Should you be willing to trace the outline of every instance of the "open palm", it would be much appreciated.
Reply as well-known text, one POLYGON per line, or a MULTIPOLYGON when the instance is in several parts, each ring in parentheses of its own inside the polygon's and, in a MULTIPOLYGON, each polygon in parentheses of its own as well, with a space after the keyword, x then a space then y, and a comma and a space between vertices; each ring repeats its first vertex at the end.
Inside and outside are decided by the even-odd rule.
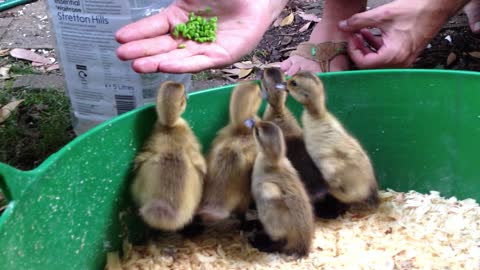
POLYGON ((273 20, 282 10, 285 1, 273 0, 231 0, 227 1, 209 0, 177 0, 158 14, 143 19, 121 28, 116 34, 117 41, 122 44, 117 50, 118 57, 122 60, 133 60, 132 66, 135 71, 141 73, 163 72, 170 73, 181 73, 196 72, 206 69, 228 65, 236 61, 255 48, 264 33, 273 20), (177 24, 186 22, 191 11, 197 13, 207 8, 211 8, 207 16, 218 16, 216 42, 199 43, 189 40, 175 39, 170 33, 177 24), (187 45, 184 49, 177 48, 181 44, 187 45))

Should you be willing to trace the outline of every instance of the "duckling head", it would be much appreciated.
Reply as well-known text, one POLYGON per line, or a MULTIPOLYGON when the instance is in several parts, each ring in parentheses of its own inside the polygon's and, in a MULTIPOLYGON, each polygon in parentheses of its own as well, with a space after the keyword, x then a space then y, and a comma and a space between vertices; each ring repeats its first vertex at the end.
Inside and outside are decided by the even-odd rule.
POLYGON ((177 82, 169 81, 165 81, 160 87, 158 91, 156 106, 157 113, 158 117, 158 121, 163 125, 168 126, 173 126, 179 119, 185 110, 186 106, 187 98, 187 94, 183 84, 177 82))
POLYGON ((273 107, 278 109, 284 107, 287 97, 287 91, 280 91, 283 89, 278 89, 280 85, 284 85, 285 81, 283 73, 280 68, 267 68, 263 71, 261 80, 263 88, 262 90, 269 104, 273 107))
POLYGON ((325 93, 323 84, 321 80, 313 73, 304 71, 300 71, 291 77, 286 83, 286 88, 290 95, 296 100, 303 105, 308 108, 312 108, 316 107, 317 110, 324 107, 325 99, 325 93))
POLYGON ((236 86, 232 93, 230 101, 230 119, 232 124, 239 126, 243 126, 244 121, 257 115, 257 112, 260 106, 262 101, 260 88, 258 84, 254 82, 243 82, 236 86))
POLYGON ((281 130, 277 125, 272 122, 268 121, 262 121, 254 122, 253 124, 246 121, 246 125, 252 126, 254 137, 256 142, 257 148, 260 152, 264 154, 267 159, 274 163, 286 156, 286 147, 283 134, 281 130))

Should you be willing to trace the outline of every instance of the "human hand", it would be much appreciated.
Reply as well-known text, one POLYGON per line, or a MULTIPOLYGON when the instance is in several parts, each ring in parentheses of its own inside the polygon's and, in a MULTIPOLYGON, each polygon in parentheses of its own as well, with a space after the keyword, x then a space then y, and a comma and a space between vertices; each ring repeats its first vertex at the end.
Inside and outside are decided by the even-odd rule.
POLYGON ((439 31, 447 19, 461 7, 464 0, 421 0, 417 1, 401 0, 397 0, 371 10, 361 13, 356 14, 348 19, 339 23, 340 30, 352 33, 349 42, 348 51, 351 59, 360 68, 401 68, 410 66, 415 60, 420 53, 439 31), (381 37, 375 37, 367 28, 374 27, 379 28, 382 32, 381 37), (365 45, 365 42, 369 44, 374 50, 365 45))
POLYGON ((141 73, 163 72, 168 73, 183 73, 198 72, 205 69, 224 66, 231 64, 254 49, 274 19, 279 15, 288 0, 231 0, 227 1, 207 0, 176 0, 168 7, 157 14, 125 26, 117 31, 116 36, 117 41, 122 44, 117 50, 117 56, 122 60, 133 60, 132 66, 135 71, 141 73), (218 16, 216 42, 198 43, 194 41, 174 38, 170 33, 177 24, 187 22, 190 11, 203 16, 218 16), (211 10, 208 14, 198 12, 210 6, 211 10), (177 48, 181 44, 187 45, 182 49, 177 48))

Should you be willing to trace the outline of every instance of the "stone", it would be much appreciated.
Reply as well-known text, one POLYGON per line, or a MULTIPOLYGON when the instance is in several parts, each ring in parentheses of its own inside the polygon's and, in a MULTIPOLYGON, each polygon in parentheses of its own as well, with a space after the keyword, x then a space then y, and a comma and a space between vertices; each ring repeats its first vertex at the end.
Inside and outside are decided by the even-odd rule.
POLYGON ((13 89, 41 90, 46 89, 50 89, 65 90, 65 84, 63 76, 50 74, 51 75, 45 75, 30 74, 17 77, 13 85, 13 89))

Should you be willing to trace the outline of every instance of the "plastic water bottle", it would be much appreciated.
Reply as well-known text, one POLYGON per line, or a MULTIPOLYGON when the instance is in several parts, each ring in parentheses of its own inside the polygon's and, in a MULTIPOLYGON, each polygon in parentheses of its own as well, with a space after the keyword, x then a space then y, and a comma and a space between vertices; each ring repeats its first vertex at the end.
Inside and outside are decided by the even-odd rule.
POLYGON ((153 15, 169 5, 173 1, 169 0, 158 1, 154 0, 48 0, 50 19, 55 34, 57 54, 65 77, 67 93, 71 103, 72 120, 74 131, 78 135, 111 118, 154 101, 158 87, 163 81, 170 80, 182 82, 188 90, 191 85, 191 74, 167 74, 163 73, 143 74, 137 74, 132 70, 130 61, 122 62, 116 56, 116 50, 119 45, 114 38, 115 32, 122 26, 147 16, 153 15))

